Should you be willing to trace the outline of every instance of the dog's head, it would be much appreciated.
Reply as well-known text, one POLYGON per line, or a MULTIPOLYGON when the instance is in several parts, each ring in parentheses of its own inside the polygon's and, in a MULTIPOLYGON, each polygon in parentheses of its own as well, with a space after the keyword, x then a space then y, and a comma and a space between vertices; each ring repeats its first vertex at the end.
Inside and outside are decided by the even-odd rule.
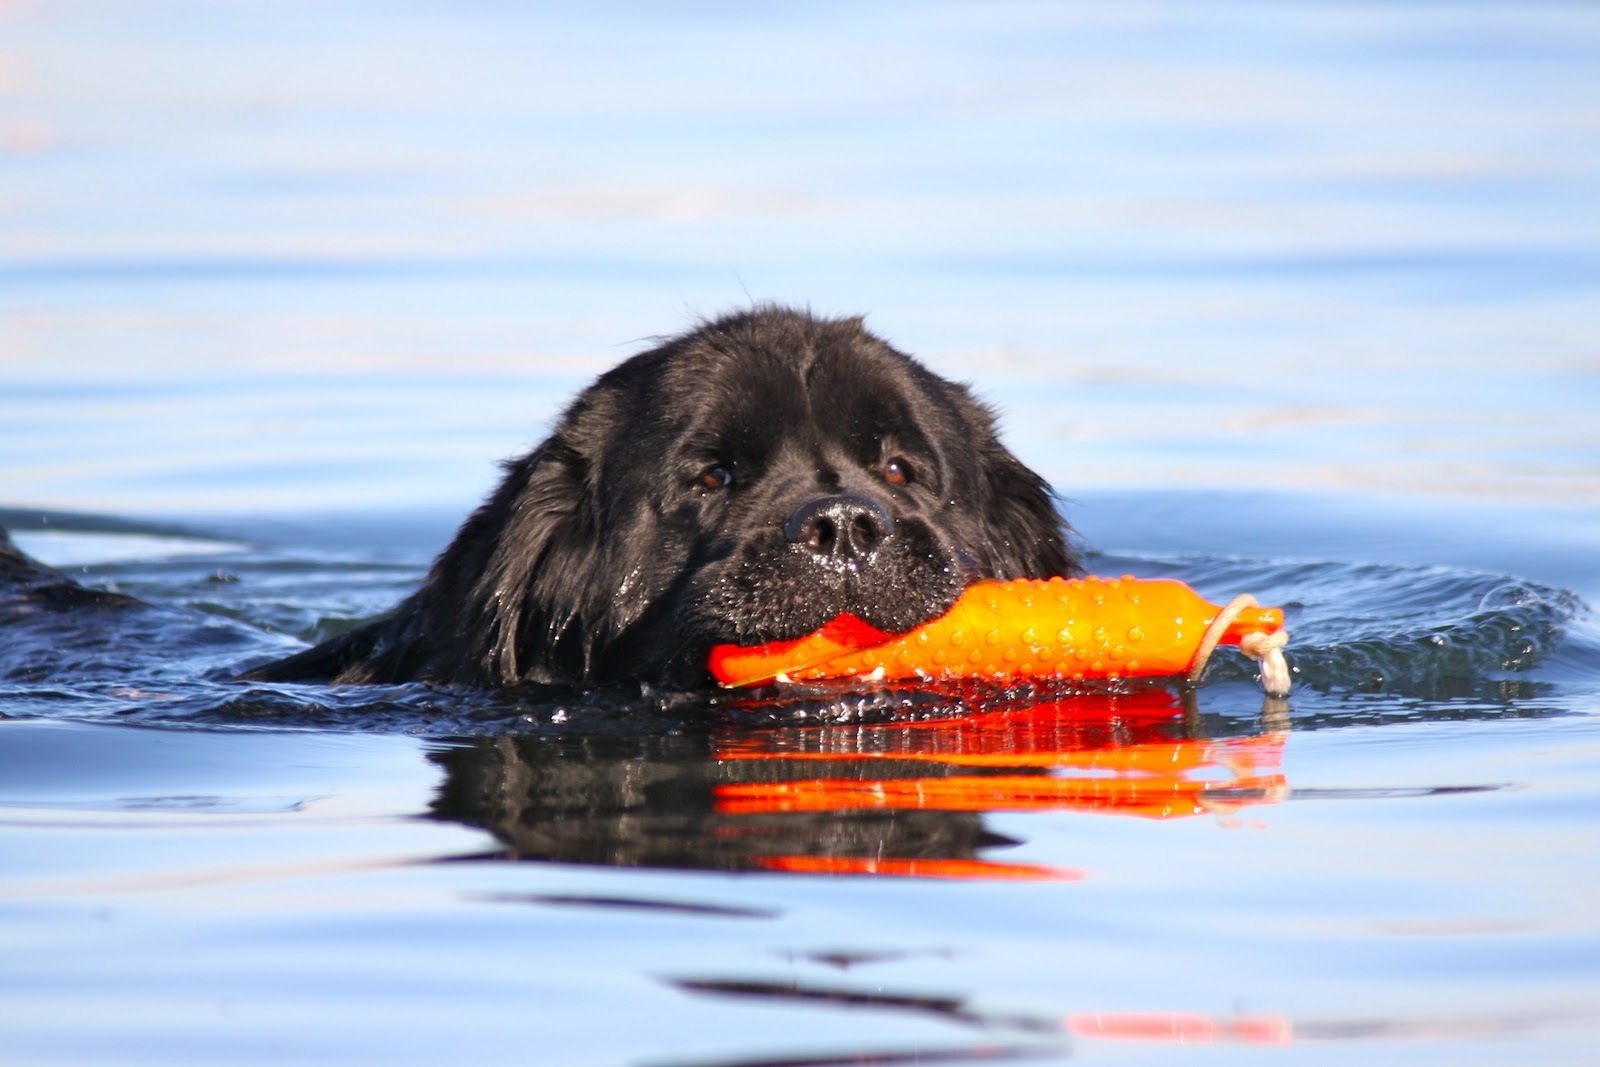
POLYGON ((717 642, 755 643, 801 636, 844 611, 894 633, 942 613, 978 577, 1042 577, 1074 570, 1046 484, 997 442, 992 416, 962 387, 946 381, 866 331, 859 320, 824 320, 771 308, 724 318, 633 358, 603 376, 573 404, 546 445, 512 468, 510 496, 487 505, 502 522, 489 566, 473 585, 497 622, 498 642, 484 648, 513 679, 544 663, 594 679, 639 677, 685 681, 703 680, 707 648, 717 642))
POLYGON ((1067 575, 1077 570, 1046 484, 999 444, 991 414, 962 387, 943 379, 866 331, 859 320, 827 320, 769 307, 714 321, 622 363, 580 394, 542 446, 511 464, 499 490, 467 521, 419 590, 370 642, 373 670, 345 673, 346 681, 421 677, 461 683, 656 681, 682 685, 704 685, 710 645, 795 638, 848 611, 887 631, 901 632, 942 613, 973 579, 1067 575))

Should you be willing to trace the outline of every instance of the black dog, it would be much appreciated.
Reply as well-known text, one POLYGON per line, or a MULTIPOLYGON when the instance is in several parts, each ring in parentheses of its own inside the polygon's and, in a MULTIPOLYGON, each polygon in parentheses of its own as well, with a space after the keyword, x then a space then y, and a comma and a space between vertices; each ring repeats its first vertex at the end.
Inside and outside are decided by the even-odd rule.
POLYGON ((544 444, 509 464, 501 486, 463 525, 416 592, 388 614, 301 653, 246 673, 246 680, 326 680, 341 683, 423 681, 479 687, 554 682, 594 685, 632 680, 693 687, 707 684, 707 649, 719 642, 749 644, 804 635, 843 611, 899 633, 942 613, 977 578, 1047 577, 1078 572, 1046 483, 998 443, 991 414, 961 386, 941 378, 866 331, 859 319, 824 320, 780 308, 763 308, 717 320, 621 363, 577 397, 544 444))

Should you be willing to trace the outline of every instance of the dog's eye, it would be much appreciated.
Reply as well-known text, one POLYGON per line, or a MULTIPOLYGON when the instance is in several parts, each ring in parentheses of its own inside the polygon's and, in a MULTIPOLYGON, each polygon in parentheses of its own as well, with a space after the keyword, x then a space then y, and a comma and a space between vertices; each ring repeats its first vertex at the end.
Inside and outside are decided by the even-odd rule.
POLYGON ((720 490, 728 488, 733 484, 734 478, 731 470, 720 464, 715 464, 705 469, 699 476, 699 485, 708 490, 720 490))
POLYGON ((910 463, 901 457, 894 457, 885 462, 882 469, 882 475, 886 481, 893 485, 902 486, 909 484, 913 479, 913 471, 910 463))

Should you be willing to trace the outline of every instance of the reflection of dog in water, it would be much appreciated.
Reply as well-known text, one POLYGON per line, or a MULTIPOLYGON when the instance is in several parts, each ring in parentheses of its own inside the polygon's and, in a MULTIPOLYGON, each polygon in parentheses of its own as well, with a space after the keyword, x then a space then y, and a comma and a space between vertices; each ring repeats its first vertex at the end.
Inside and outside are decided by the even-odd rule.
POLYGON ((477 739, 432 755, 448 774, 433 811, 438 817, 483 827, 503 841, 512 858, 615 865, 1004 878, 1075 878, 1075 872, 1005 861, 1003 850, 1021 843, 986 829, 985 811, 1074 809, 1157 817, 1226 812, 1280 798, 1287 789, 1278 767, 1282 733, 1215 741, 1196 739, 1175 694, 1162 688, 1117 694, 1086 694, 936 722, 732 729, 666 736, 513 736, 477 739))
POLYGON ((773 858, 792 855, 837 856, 887 856, 900 859, 973 858, 982 850, 1016 843, 985 830, 977 813, 908 810, 727 813, 719 806, 718 792, 729 785, 781 787, 790 769, 716 757, 714 739, 701 734, 639 737, 604 736, 541 738, 510 736, 477 739, 432 755, 448 774, 433 809, 437 817, 484 827, 505 843, 512 858, 607 865, 740 870, 769 868, 773 858))

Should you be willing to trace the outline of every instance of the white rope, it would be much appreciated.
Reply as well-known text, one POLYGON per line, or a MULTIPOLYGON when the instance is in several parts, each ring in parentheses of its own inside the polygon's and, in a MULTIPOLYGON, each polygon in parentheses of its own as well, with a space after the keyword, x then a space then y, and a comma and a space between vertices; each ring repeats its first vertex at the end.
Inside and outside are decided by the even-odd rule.
MULTIPOLYGON (((1289 694, 1291 686, 1289 669, 1282 651, 1288 640, 1287 631, 1279 630, 1271 633, 1254 632, 1244 635, 1238 646, 1244 654, 1259 664, 1263 689, 1268 696, 1282 698, 1289 694)), ((1249 594, 1241 594, 1229 602, 1208 626, 1189 669, 1188 680, 1191 685, 1197 685, 1209 659, 1225 632, 1243 610, 1259 606, 1257 600, 1249 594)))

